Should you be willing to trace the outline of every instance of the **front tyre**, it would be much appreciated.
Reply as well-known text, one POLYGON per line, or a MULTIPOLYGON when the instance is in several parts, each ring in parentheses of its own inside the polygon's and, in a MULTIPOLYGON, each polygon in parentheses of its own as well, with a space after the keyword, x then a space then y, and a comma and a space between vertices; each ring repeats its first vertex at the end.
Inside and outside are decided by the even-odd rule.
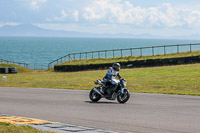
POLYGON ((97 93, 92 89, 89 94, 89 97, 92 102, 97 102, 101 99, 101 95, 100 95, 97 93))
POLYGON ((129 100, 130 96, 130 95, 129 91, 125 89, 124 92, 124 94, 118 94, 117 99, 118 102, 121 103, 125 103, 129 100))

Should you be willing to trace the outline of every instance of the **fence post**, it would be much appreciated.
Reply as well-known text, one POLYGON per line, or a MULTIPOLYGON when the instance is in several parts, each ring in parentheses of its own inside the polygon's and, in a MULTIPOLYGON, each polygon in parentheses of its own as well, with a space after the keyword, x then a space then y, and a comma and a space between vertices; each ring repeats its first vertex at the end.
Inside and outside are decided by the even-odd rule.
POLYGON ((75 61, 75 52, 73 55, 75 61))
POLYGON ((98 58, 100 58, 100 52, 98 50, 98 58))
POLYGON ((142 56, 142 48, 140 48, 140 56, 142 56))
POLYGON ((87 51, 86 53, 86 61, 87 59, 87 51))
POLYGON ((164 55, 166 55, 166 51, 165 46, 164 44, 164 55))
POLYGON ((62 57, 64 58, 64 62, 66 62, 66 56, 62 57))
POLYGON ((152 45, 152 54, 154 57, 154 47, 152 45))
POLYGON ((107 54, 105 49, 105 58, 107 58, 107 54))
POLYGON ((177 53, 179 53, 179 45, 177 45, 177 53))
POLYGON ((70 54, 68 55, 69 57, 69 63, 70 61, 70 54))
POLYGON ((190 43, 190 54, 192 51, 192 45, 190 43))
POLYGON ((122 48, 121 51, 121 58, 123 56, 122 52, 122 48))
POLYGON ((81 59, 81 52, 80 54, 80 61, 81 59))
POLYGON ((115 56, 114 51, 116 50, 113 50, 113 59, 115 56))
POLYGON ((92 60, 93 58, 93 51, 92 53, 92 60))
POLYGON ((132 47, 130 50, 131 55, 132 57, 132 47))

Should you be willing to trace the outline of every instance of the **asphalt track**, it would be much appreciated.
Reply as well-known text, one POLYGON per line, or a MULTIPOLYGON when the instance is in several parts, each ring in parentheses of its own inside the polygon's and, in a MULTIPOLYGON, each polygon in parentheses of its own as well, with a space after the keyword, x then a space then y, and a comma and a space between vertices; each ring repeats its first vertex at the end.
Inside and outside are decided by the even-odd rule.
POLYGON ((29 117, 77 125, 91 127, 99 129, 111 130, 114 131, 119 132, 148 133, 196 133, 200 132, 200 96, 185 96, 175 95, 153 94, 135 93, 131 93, 131 97, 129 101, 125 104, 118 104, 117 101, 110 101, 103 99, 96 103, 91 103, 88 96, 90 90, 71 90, 57 89, 35 88, 10 88, 0 87, 0 113, 17 115, 18 116, 29 117))

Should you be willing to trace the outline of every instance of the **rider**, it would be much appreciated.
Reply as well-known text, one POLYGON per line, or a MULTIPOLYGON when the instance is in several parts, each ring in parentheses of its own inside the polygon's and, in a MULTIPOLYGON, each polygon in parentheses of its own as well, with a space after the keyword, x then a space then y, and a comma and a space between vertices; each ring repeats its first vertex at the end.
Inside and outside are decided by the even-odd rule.
POLYGON ((108 85, 110 82, 111 86, 106 90, 107 92, 109 97, 111 97, 112 92, 114 92, 116 90, 118 83, 115 79, 116 77, 120 79, 120 80, 122 79, 120 75, 119 76, 120 65, 119 63, 115 63, 111 66, 113 67, 108 68, 107 72, 104 78, 103 79, 108 85))

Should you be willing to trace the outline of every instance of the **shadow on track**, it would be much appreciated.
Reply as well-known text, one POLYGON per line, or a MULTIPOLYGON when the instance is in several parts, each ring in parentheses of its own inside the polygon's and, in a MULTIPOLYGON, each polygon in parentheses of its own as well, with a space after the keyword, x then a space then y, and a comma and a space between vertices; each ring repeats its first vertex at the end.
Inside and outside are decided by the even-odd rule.
POLYGON ((89 101, 85 101, 85 103, 96 104, 118 104, 120 103, 112 102, 95 102, 89 101))

